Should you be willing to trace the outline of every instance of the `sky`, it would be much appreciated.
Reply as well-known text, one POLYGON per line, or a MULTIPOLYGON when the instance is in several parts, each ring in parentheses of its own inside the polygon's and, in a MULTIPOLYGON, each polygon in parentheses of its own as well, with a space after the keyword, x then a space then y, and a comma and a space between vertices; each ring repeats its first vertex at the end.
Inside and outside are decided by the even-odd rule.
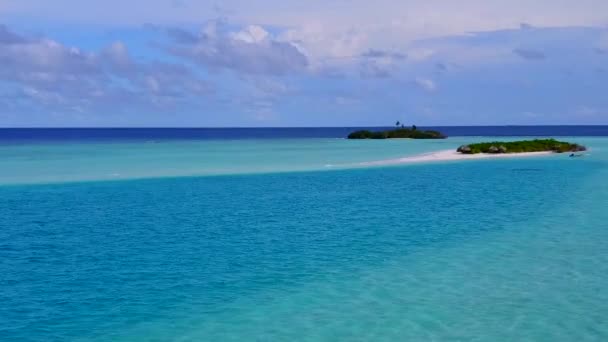
POLYGON ((195 1, 191 0, 53 0, 0 0, 0 127, 192 127, 387 126, 398 120, 407 124, 440 125, 608 124, 608 0, 372 0, 254 0, 195 1))

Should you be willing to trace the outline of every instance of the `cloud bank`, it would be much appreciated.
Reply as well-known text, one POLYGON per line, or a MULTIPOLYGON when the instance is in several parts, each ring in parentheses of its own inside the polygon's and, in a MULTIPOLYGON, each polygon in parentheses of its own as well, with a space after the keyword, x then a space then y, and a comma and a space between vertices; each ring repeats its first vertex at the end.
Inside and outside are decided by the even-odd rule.
POLYGON ((10 94, 12 107, 22 106, 22 110, 37 108, 50 111, 79 112, 102 110, 121 111, 121 108, 139 107, 143 109, 173 105, 191 96, 203 96, 209 93, 210 85, 192 70, 183 65, 156 61, 142 61, 133 59, 129 53, 128 49, 122 42, 115 42, 96 52, 88 52, 75 47, 68 46, 46 37, 30 37, 16 33, 5 26, 0 26, 0 81, 6 98, 10 94))
POLYGON ((0 114, 4 125, 183 125, 188 126, 279 125, 383 125, 401 115, 418 124, 456 124, 595 123, 608 122, 606 115, 608 105, 603 94, 607 72, 608 2, 584 0, 577 3, 515 0, 511 2, 478 0, 424 2, 380 0, 373 4, 359 0, 303 3, 289 0, 278 7, 275 1, 248 2, 228 0, 220 5, 189 1, 144 2, 139 0, 121 4, 121 13, 116 13, 113 0, 103 6, 72 0, 58 0, 52 3, 26 0, 0 4, 0 12, 6 20, 0 27, 0 114))
POLYGON ((165 49, 173 55, 185 58, 204 67, 212 69, 225 69, 252 74, 260 74, 281 75, 304 70, 308 65, 308 59, 295 45, 289 42, 279 41, 263 28, 256 25, 250 25, 238 31, 230 31, 221 23, 214 21, 208 24, 197 34, 177 28, 166 30, 172 39, 172 44, 165 49))

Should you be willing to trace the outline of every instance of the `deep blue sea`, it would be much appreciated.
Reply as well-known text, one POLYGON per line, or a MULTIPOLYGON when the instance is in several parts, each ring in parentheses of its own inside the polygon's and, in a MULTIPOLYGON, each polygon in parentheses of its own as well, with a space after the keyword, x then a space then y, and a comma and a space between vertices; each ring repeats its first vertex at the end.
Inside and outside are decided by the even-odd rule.
MULTIPOLYGON (((374 130, 391 128, 389 127, 322 127, 312 128, 288 127, 286 128, 51 128, 0 128, 0 143, 31 141, 74 141, 78 142, 108 140, 144 140, 148 139, 177 140, 213 140, 256 139, 286 139, 309 138, 344 138, 353 130, 366 129, 374 130)), ((420 127, 420 129, 428 129, 437 130, 449 136, 608 136, 608 126, 596 125, 589 125, 585 126, 446 126, 420 127)))
POLYGON ((351 141, 342 138, 351 128, 303 129, 0 129, 0 341, 518 341, 608 341, 608 136, 608 126, 512 127, 441 127, 451 138, 434 141, 407 140, 351 141), (381 161, 455 148, 464 143, 499 139, 510 140, 524 136, 555 137, 589 146, 588 154, 578 159, 562 155, 382 165, 381 161))

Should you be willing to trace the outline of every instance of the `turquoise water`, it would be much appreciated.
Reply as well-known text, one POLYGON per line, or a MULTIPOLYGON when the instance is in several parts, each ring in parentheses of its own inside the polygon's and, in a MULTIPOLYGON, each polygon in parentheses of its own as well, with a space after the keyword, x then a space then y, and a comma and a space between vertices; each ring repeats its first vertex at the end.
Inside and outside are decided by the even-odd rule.
MULTIPOLYGON (((87 143, 13 144, 0 144, 0 184, 28 184, 37 183, 133 179, 167 177, 223 175, 304 171, 319 171, 359 167, 361 163, 387 160, 429 152, 454 149, 464 143, 487 140, 489 138, 452 138, 445 140, 424 141, 401 139, 378 141, 356 141, 331 138, 315 139, 233 140, 214 141, 210 140, 159 141, 87 143)), ((514 137, 501 139, 505 140, 522 139, 514 137)))
POLYGON ((460 138, 437 142, 398 140, 387 142, 351 142, 335 139, 204 142, 6 145, 1 147, 0 193, 0 340, 43 341, 270 341, 401 340, 560 341, 608 339, 608 224, 608 138, 575 138, 593 149, 585 158, 552 157, 429 163, 373 168, 351 167, 361 162, 393 158, 449 148, 481 138, 460 138))
POLYGON ((0 173, 0 184, 36 183, 96 180, 108 180, 159 177, 240 174, 298 171, 327 170, 333 168, 347 168, 361 162, 388 159, 430 151, 452 148, 455 142, 435 141, 424 143, 408 140, 372 141, 353 141, 333 139, 288 139, 266 140, 199 141, 195 140, 99 143, 72 143, 0 145, 0 159, 3 163, 0 173))

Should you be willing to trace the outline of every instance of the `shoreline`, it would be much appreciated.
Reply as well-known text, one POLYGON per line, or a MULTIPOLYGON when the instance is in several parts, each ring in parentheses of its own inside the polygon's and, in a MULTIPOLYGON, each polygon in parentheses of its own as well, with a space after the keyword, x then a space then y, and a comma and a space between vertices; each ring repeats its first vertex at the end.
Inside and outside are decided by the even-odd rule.
POLYGON ((471 160, 481 159, 502 158, 510 158, 529 157, 553 155, 555 152, 550 151, 517 153, 495 154, 480 153, 478 154, 463 154, 453 150, 443 150, 439 151, 394 159, 358 163, 362 166, 371 166, 392 165, 418 163, 440 161, 448 161, 471 160))

